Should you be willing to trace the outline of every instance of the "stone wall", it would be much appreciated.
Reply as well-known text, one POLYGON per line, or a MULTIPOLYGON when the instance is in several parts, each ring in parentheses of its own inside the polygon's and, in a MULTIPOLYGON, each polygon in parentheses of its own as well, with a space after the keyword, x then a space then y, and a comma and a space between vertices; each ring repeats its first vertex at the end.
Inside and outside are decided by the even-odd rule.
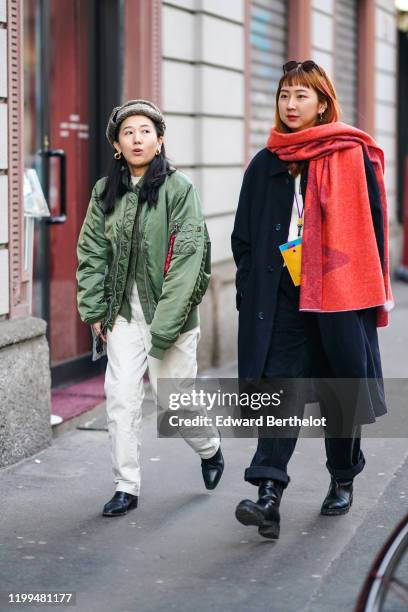
POLYGON ((50 407, 50 376, 48 343, 45 335, 46 325, 44 321, 31 317, 0 322, 0 467, 8 466, 41 450, 51 444, 50 407))

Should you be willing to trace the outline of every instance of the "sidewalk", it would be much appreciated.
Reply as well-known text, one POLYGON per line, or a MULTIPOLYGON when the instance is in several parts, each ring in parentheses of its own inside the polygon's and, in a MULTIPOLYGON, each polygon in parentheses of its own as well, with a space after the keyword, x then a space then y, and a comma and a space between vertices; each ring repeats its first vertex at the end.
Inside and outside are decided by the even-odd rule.
MULTIPOLYGON (((0 536, 0 590, 77 592, 77 612, 155 612, 174 609, 183 612, 233 612, 326 612, 351 611, 356 595, 375 552, 397 521, 408 510, 408 445, 406 439, 364 439, 363 446, 367 460, 367 467, 356 480, 354 504, 349 514, 342 517, 322 517, 318 513, 329 483, 323 450, 323 440, 300 438, 290 467, 291 483, 283 496, 281 540, 274 542, 259 538, 256 529, 242 526, 233 517, 238 500, 256 495, 256 489, 243 482, 243 472, 255 448, 256 439, 225 439, 222 444, 227 465, 223 478, 215 492, 207 492, 202 483, 199 460, 181 439, 157 439, 153 406, 147 398, 143 430, 142 467, 143 484, 139 508, 121 518, 107 519, 100 516, 102 506, 112 494, 111 468, 103 412, 94 417, 95 430, 74 430, 57 438, 52 446, 35 457, 0 472, 2 490, 0 536)), ((408 286, 396 285, 395 291, 398 307, 392 314, 391 327, 380 331, 385 376, 408 377, 407 345, 408 341, 408 286)), ((232 376, 235 368, 225 368, 210 374, 220 376, 232 376)))

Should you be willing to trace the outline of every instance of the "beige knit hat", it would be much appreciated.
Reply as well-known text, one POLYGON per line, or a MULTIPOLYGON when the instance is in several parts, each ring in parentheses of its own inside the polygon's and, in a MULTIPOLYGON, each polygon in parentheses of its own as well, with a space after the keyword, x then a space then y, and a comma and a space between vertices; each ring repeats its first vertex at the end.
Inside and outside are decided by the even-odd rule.
POLYGON ((159 124, 159 126, 162 131, 160 135, 164 134, 166 127, 163 116, 160 110, 156 105, 149 101, 141 99, 131 100, 120 106, 118 106, 113 109, 109 118, 106 130, 106 136, 112 147, 115 140, 116 130, 123 120, 132 115, 144 115, 148 117, 159 124))

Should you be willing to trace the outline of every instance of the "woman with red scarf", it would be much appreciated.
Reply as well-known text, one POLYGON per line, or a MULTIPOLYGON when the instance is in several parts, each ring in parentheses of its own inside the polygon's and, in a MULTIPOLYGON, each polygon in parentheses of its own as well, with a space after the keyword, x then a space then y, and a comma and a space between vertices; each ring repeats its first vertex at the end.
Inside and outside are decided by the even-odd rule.
MULTIPOLYGON (((383 176, 384 154, 369 134, 339 121, 339 108, 333 84, 323 69, 311 60, 300 63, 292 61, 286 64, 277 88, 275 121, 266 146, 253 158, 245 173, 232 236, 232 248, 237 267, 236 282, 239 317, 238 350, 239 375, 241 379, 291 379, 283 406, 288 416, 303 416, 305 398, 295 380, 313 378, 315 397, 326 420, 325 437, 326 465, 331 477, 328 493, 321 507, 321 515, 338 515, 347 513, 353 501, 353 478, 364 469, 365 460, 360 444, 361 425, 372 422, 386 412, 377 331, 377 327, 386 325, 393 302, 389 277, 387 207, 383 176)), ((245 525, 256 525, 261 536, 273 539, 279 538, 280 524, 279 506, 282 494, 289 482, 287 465, 295 449, 299 428, 283 429, 259 436, 256 453, 245 473, 245 480, 259 488, 258 501, 244 500, 237 505, 236 518, 245 525)))

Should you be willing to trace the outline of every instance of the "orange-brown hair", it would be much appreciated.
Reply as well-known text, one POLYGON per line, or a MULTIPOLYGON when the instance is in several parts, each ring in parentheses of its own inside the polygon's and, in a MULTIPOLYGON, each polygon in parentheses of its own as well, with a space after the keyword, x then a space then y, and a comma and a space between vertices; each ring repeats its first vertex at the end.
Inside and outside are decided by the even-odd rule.
MULTIPOLYGON (((318 97, 319 102, 327 104, 326 109, 322 115, 322 119, 317 124, 331 123, 339 120, 341 112, 335 88, 330 78, 321 66, 317 66, 309 70, 305 70, 299 62, 297 67, 282 75, 278 85, 276 96, 275 119, 275 129, 279 132, 287 133, 291 131, 282 121, 279 115, 278 103, 281 89, 285 85, 291 86, 298 85, 310 88, 315 90, 318 97)), ((301 164, 294 162, 288 165, 290 172, 296 176, 301 171, 301 164)))

